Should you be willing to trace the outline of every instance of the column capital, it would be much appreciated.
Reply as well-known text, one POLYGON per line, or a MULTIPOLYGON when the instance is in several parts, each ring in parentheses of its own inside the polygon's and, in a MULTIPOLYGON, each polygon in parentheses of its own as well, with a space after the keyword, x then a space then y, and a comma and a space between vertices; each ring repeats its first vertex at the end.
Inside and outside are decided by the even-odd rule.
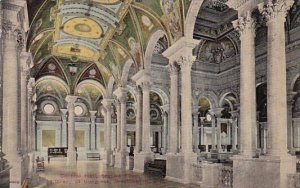
POLYGON ((30 70, 33 66, 32 57, 31 53, 26 52, 22 51, 20 57, 21 55, 21 61, 20 65, 21 71, 22 72, 24 76, 28 76, 30 72, 30 70))
POLYGON ((67 103, 67 106, 68 108, 73 107, 78 97, 77 96, 67 95, 67 97, 65 99, 67 103))
POLYGON ((239 111, 237 110, 233 111, 230 111, 230 112, 232 119, 233 120, 237 120, 239 116, 239 111))
POLYGON ((220 118, 222 115, 223 108, 215 108, 208 111, 210 112, 210 113, 217 118, 220 118))
POLYGON ((280 0, 270 1, 270 0, 266 3, 262 3, 258 4, 258 9, 262 15, 266 20, 268 26, 268 23, 272 22, 276 21, 274 22, 280 21, 277 19, 279 19, 284 22, 285 22, 286 16, 288 11, 294 3, 294 0, 280 0))
POLYGON ((178 76, 179 68, 177 64, 175 63, 177 62, 170 62, 167 66, 169 72, 171 76, 178 76))
POLYGON ((23 29, 18 25, 13 24, 10 20, 4 19, 2 19, 2 24, 1 22, 2 28, 0 28, 0 38, 2 38, 10 40, 15 40, 17 43, 17 47, 19 48, 23 48, 24 46, 24 39, 25 34, 23 29))
POLYGON ((162 111, 168 114, 169 114, 170 106, 171 105, 168 104, 164 105, 160 107, 162 111))
POLYGON ((142 92, 140 86, 135 86, 135 92, 137 96, 141 96, 142 94, 142 92))
POLYGON ((60 109, 61 115, 64 119, 65 117, 66 119, 67 115, 68 110, 66 109, 60 109))
POLYGON ((90 111, 89 110, 90 114, 91 121, 95 121, 96 117, 96 115, 97 111, 90 111))
POLYGON ((120 87, 113 92, 113 93, 118 99, 120 103, 125 103, 126 101, 128 89, 123 87, 120 87))
POLYGON ((244 15, 246 16, 238 16, 240 17, 236 20, 232 22, 234 28, 239 32, 240 36, 247 35, 253 35, 251 36, 255 37, 256 21, 253 17, 252 19, 251 13, 250 11, 246 11, 248 12, 244 15))
POLYGON ((106 99, 108 98, 104 99, 103 98, 102 102, 101 102, 106 111, 112 112, 112 106, 113 100, 111 99, 106 99))
POLYGON ((180 67, 182 72, 191 71, 191 68, 196 58, 196 56, 188 55, 184 56, 180 56, 177 60, 177 62, 180 67))

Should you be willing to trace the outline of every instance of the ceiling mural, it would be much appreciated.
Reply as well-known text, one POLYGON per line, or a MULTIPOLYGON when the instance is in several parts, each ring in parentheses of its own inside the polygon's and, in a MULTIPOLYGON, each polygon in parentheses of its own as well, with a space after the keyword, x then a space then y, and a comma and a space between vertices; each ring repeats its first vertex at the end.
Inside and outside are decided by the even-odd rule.
POLYGON ((50 0, 43 1, 34 0, 28 0, 28 7, 30 14, 30 31, 27 37, 27 48, 32 54, 35 65, 32 70, 33 75, 39 78, 49 75, 58 77, 66 81, 72 93, 76 92, 86 98, 90 97, 92 101, 100 93, 86 94, 93 91, 83 87, 82 94, 75 90, 77 84, 88 79, 96 81, 105 87, 112 76, 116 85, 120 84, 125 63, 132 59, 134 63, 130 71, 137 72, 140 68, 144 66, 143 58, 147 45, 152 33, 159 29, 165 30, 166 35, 157 45, 155 53, 160 54, 170 45, 183 36, 183 18, 190 6, 191 0, 153 0, 149 1, 123 0, 50 0), (46 62, 53 57, 56 61, 55 65, 55 70, 46 62), (75 66, 76 71, 71 73, 71 67, 75 66))

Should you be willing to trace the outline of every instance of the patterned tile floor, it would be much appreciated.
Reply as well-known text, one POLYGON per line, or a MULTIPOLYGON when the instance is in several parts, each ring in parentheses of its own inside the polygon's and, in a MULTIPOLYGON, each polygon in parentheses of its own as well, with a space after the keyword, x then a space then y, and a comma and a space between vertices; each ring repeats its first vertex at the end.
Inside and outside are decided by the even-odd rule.
POLYGON ((195 188, 200 186, 194 185, 185 185, 173 182, 168 181, 164 179, 145 175, 126 170, 126 172, 116 168, 107 167, 100 161, 79 161, 77 165, 77 169, 71 170, 66 167, 66 161, 51 161, 51 164, 45 164, 45 171, 38 172, 37 176, 39 180, 43 180, 48 182, 46 187, 53 188, 195 188))

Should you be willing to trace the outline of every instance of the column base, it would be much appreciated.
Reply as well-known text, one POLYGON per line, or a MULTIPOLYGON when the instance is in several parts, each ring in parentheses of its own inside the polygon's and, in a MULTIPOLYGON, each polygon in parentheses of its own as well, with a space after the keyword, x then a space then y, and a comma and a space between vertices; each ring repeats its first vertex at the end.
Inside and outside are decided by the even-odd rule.
POLYGON ((116 152, 115 157, 115 165, 113 165, 117 168, 124 169, 126 169, 126 160, 127 152, 116 152))
POLYGON ((136 172, 140 173, 144 173, 144 167, 146 163, 154 159, 154 154, 150 152, 139 152, 141 153, 136 153, 134 156, 134 166, 133 171, 136 172))
POLYGON ((126 156, 126 170, 133 170, 134 166, 134 157, 132 156, 126 156))
POLYGON ((233 161, 233 187, 237 188, 241 187, 246 188, 260 187, 261 188, 286 188, 288 185, 288 175, 296 173, 296 164, 295 157, 288 155, 282 156, 261 156, 258 158, 254 158, 247 156, 238 155, 231 158, 233 161))
POLYGON ((77 153, 74 151, 70 151, 70 153, 68 149, 67 156, 67 167, 72 168, 76 168, 77 164, 77 153))
POLYGON ((202 162, 201 165, 202 171, 201 169, 202 176, 202 180, 200 184, 201 186, 201 188, 213 188, 218 187, 219 181, 220 167, 221 169, 222 165, 221 163, 212 163, 202 162))
POLYGON ((25 181, 27 177, 28 168, 29 158, 28 156, 23 156, 25 157, 19 157, 13 160, 10 160, 9 163, 12 168, 10 170, 9 183, 10 181, 9 186, 11 188, 21 188, 23 183, 23 181, 25 181))
POLYGON ((108 166, 113 166, 113 162, 114 164, 113 160, 112 151, 105 151, 105 157, 104 164, 106 164, 108 166))
POLYGON ((192 183, 192 174, 191 170, 192 168, 192 164, 197 163, 197 154, 193 153, 189 155, 178 154, 174 154, 168 153, 166 156, 166 179, 177 182, 185 184, 192 183), (182 170, 177 170, 180 169, 182 170))
POLYGON ((35 173, 34 165, 35 163, 35 152, 33 151, 28 154, 29 158, 28 175, 29 178, 32 178, 34 173, 35 173))

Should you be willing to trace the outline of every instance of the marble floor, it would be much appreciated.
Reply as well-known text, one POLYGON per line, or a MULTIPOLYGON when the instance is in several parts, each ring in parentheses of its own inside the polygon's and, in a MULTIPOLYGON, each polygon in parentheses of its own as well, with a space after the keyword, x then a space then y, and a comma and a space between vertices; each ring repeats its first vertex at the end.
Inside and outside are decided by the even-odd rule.
POLYGON ((149 176, 142 174, 137 173, 127 170, 123 171, 116 168, 106 167, 106 165, 103 165, 101 161, 78 161, 76 170, 71 170, 66 167, 66 161, 51 161, 51 164, 45 164, 45 171, 38 172, 34 178, 36 182, 33 184, 40 184, 43 182, 47 184, 43 187, 54 188, 195 188, 200 186, 194 185, 185 185, 173 182, 171 182, 161 178, 149 176))

